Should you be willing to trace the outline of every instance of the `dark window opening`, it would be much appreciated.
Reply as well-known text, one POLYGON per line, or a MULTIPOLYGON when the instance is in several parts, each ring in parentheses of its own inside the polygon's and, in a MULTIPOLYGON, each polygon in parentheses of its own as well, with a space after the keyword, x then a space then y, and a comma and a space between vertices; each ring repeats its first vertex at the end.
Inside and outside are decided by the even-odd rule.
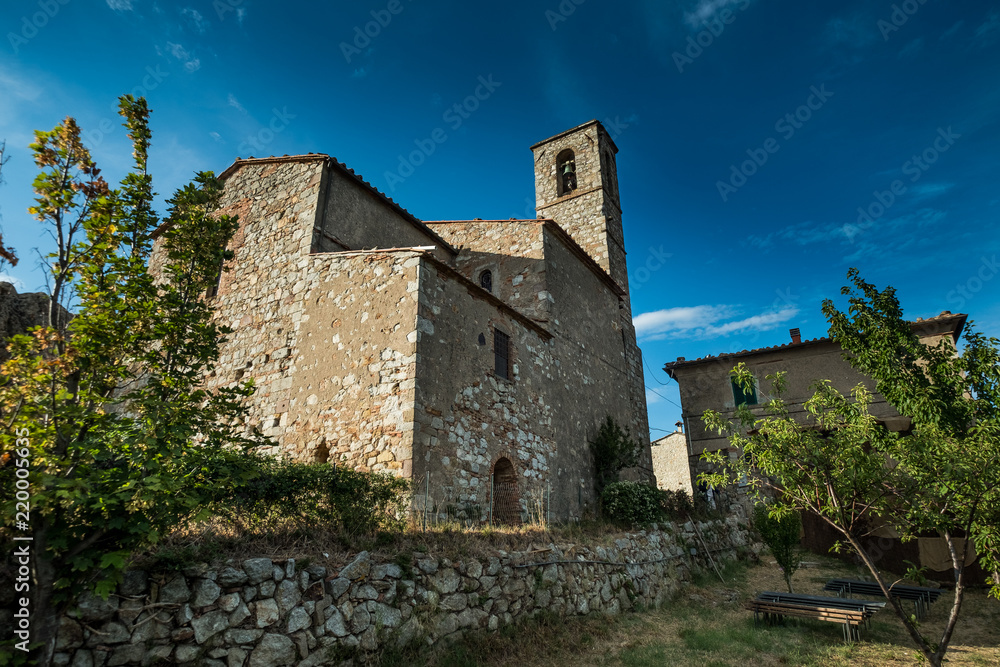
POLYGON ((757 405, 758 401, 757 397, 756 386, 750 387, 746 391, 733 379, 730 380, 736 408, 742 405, 757 405))
POLYGON ((499 330, 494 329, 495 375, 503 379, 509 379, 510 340, 508 335, 499 330))
POLYGON ((557 192, 558 196, 563 196, 571 192, 577 188, 577 179, 575 163, 575 156, 572 150, 567 149, 559 153, 556 160, 557 166, 557 192))
POLYGON ((480 285, 482 288, 491 293, 493 289, 493 283, 492 272, 488 270, 484 270, 480 275, 479 279, 480 285))

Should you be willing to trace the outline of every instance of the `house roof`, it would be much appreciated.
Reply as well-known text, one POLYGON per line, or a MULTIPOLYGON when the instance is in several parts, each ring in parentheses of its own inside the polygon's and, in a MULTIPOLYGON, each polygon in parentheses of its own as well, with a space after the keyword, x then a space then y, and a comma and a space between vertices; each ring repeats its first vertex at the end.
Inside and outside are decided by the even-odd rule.
POLYGON ((463 223, 479 224, 532 223, 540 225, 549 230, 556 236, 560 238, 570 251, 581 260, 586 267, 590 270, 618 296, 623 298, 626 293, 602 266, 587 253, 560 225, 550 218, 523 219, 510 218, 506 220, 486 220, 482 219, 464 220, 449 220, 427 221, 427 225, 465 224, 463 223))
POLYGON ((443 247, 453 254, 457 254, 457 250, 420 220, 384 193, 379 190, 352 169, 330 155, 321 153, 307 153, 309 154, 275 156, 260 158, 237 158, 230 166, 220 173, 219 178, 224 180, 234 173, 239 167, 249 164, 261 164, 316 161, 323 160, 346 175, 352 178, 365 189, 384 201, 405 219, 435 240, 443 247))
MULTIPOLYGON (((707 356, 687 361, 684 357, 678 357, 676 361, 665 364, 664 370, 673 378, 673 371, 678 368, 694 366, 705 363, 739 358, 789 349, 797 349, 832 342, 830 337, 820 337, 809 340, 804 340, 798 343, 792 342, 773 346, 707 356)), ((968 316, 964 314, 954 314, 949 311, 944 311, 937 316, 930 318, 918 318, 909 324, 920 337, 951 333, 953 340, 957 341, 963 329, 968 316)))

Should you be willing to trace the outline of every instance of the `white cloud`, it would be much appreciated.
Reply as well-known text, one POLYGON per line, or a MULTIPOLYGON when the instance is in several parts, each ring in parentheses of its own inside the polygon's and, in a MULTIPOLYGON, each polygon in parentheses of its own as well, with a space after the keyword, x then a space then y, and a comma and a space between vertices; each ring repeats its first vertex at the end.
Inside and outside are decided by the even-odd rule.
POLYGON ((185 69, 189 72, 197 71, 200 67, 200 59, 193 57, 191 53, 187 51, 183 45, 167 42, 168 49, 173 57, 178 60, 183 62, 185 69))
POLYGON ((943 41, 955 35, 958 31, 964 24, 964 20, 959 20, 943 33, 942 34, 939 39, 943 41))
POLYGON ((924 38, 919 37, 909 42, 902 48, 898 54, 898 58, 905 58, 912 57, 921 51, 924 44, 924 38))
POLYGON ((686 23, 692 28, 696 28, 701 29, 706 23, 710 23, 719 13, 728 8, 735 6, 739 9, 743 10, 750 4, 750 0, 699 0, 697 4, 693 10, 686 12, 684 18, 686 23))
POLYGON ((133 9, 131 0, 106 0, 107 4, 112 10, 119 11, 130 11, 133 9))
POLYGON ((973 44, 981 48, 988 46, 995 41, 997 32, 1000 27, 1000 12, 994 12, 989 14, 984 22, 977 27, 973 39, 973 44))
POLYGON ((772 329, 796 316, 800 310, 794 307, 788 307, 775 311, 769 311, 740 319, 735 319, 740 313, 736 307, 728 305, 703 305, 692 307, 678 307, 639 314, 633 320, 637 336, 646 340, 679 339, 683 338, 706 339, 737 333, 751 331, 766 331, 772 329))
POLYGON ((241 7, 236 9, 236 13, 238 24, 242 27, 247 13, 245 8, 241 7))
POLYGON ((214 132, 214 131, 209 133, 211 137, 212 137, 214 141, 221 143, 224 141, 221 136, 218 132, 214 132))
POLYGON ((192 8, 183 8, 181 12, 182 16, 187 19, 194 29, 200 34, 204 33, 209 25, 209 21, 203 17, 201 13, 192 8))
POLYGON ((241 104, 237 98, 231 92, 228 96, 228 104, 242 113, 246 114, 247 112, 245 108, 241 104))
POLYGON ((868 17, 861 14, 856 14, 850 17, 835 17, 828 22, 825 28, 827 40, 834 45, 844 45, 855 48, 862 48, 874 42, 878 33, 875 27, 876 23, 868 17))

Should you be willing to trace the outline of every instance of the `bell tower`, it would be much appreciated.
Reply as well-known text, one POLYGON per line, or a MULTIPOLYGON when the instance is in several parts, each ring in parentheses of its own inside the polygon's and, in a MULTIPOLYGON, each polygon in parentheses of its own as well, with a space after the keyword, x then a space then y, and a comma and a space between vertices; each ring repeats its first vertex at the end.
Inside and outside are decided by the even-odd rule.
POLYGON ((540 218, 552 218, 627 292, 628 285, 615 156, 618 148, 602 124, 594 120, 554 136, 532 146, 535 165, 536 210, 540 218))
POLYGON ((637 479, 651 479, 652 470, 642 357, 636 339, 631 310, 616 162, 617 146, 605 128, 599 121, 594 120, 533 145, 537 217, 552 219, 605 270, 621 289, 617 321, 612 324, 621 341, 625 391, 630 411, 621 420, 643 447, 639 466, 633 471, 637 479))

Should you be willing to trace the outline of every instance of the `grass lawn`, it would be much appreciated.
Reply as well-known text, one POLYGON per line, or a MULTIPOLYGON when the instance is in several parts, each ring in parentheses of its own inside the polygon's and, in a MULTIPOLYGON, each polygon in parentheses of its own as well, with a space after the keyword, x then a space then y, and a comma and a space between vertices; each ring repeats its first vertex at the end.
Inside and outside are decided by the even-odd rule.
MULTIPOLYGON (((783 626, 755 628, 752 613, 742 608, 742 602, 763 590, 785 591, 780 569, 766 555, 762 565, 731 564, 724 572, 724 585, 714 573, 705 573, 662 609, 630 613, 615 617, 594 616, 569 619, 542 616, 492 634, 478 634, 448 646, 425 647, 402 655, 381 655, 383 665, 438 665, 454 667, 467 665, 526 666, 625 666, 629 667, 673 665, 702 667, 775 665, 856 666, 911 665, 926 664, 912 645, 901 623, 888 607, 875 615, 871 630, 862 629, 862 642, 844 645, 840 624, 792 618, 783 626)), ((968 592, 947 658, 951 665, 1000 666, 1000 603, 979 589, 968 592)), ((831 577, 860 578, 864 572, 833 559, 810 555, 806 557, 816 566, 800 569, 792 579, 797 593, 823 595, 823 584, 831 577)), ((931 608, 922 628, 934 641, 938 638, 951 605, 951 592, 947 590, 931 608)))

